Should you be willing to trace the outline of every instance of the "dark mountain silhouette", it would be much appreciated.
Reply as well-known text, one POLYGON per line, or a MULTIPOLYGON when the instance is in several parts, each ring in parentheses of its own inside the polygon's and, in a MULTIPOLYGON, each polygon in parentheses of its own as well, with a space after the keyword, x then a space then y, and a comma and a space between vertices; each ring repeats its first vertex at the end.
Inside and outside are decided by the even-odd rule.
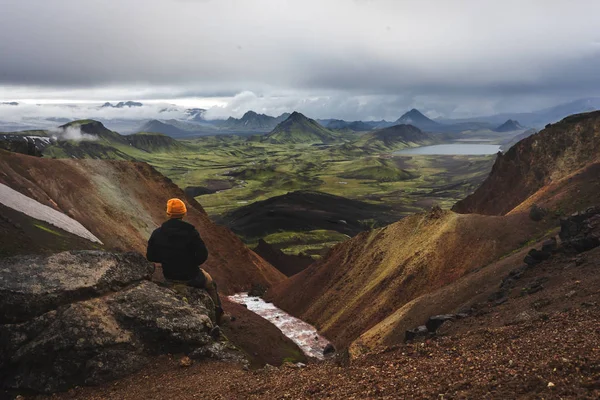
POLYGON ((126 140, 134 147, 149 152, 159 152, 180 150, 186 147, 180 142, 167 135, 156 133, 139 133, 125 136, 126 140))
POLYGON ((104 103, 101 107, 108 108, 114 108, 135 107, 142 107, 143 103, 131 101, 126 101, 128 102, 120 102, 115 105, 109 102, 104 103))
POLYGON ((412 125, 422 130, 426 131, 435 130, 439 128, 440 124, 432 120, 426 116, 416 109, 413 109, 401 116, 395 123, 397 125, 403 124, 408 125, 412 125))
POLYGON ((519 122, 515 120, 510 119, 495 129, 496 132, 511 132, 519 130, 524 130, 525 128, 519 124, 519 122))
POLYGON ((183 137, 190 136, 193 134, 188 131, 179 128, 167 123, 155 119, 149 121, 142 125, 139 131, 142 132, 150 132, 164 134, 173 137, 183 137))
POLYGON ((336 133, 325 128, 315 121, 297 112, 293 112, 286 120, 280 123, 268 134, 264 136, 264 139, 277 143, 326 143, 334 141, 338 138, 336 133))
POLYGON ((348 130, 357 132, 368 131, 372 129, 374 125, 374 123, 365 122, 361 121, 356 121, 350 122, 342 120, 336 119, 332 120, 322 120, 324 125, 322 125, 328 129, 337 130, 348 130))
POLYGON ((396 220, 397 216, 386 206, 372 204, 320 192, 310 191, 296 191, 251 204, 237 209, 224 215, 219 222, 227 226, 236 233, 247 238, 260 238, 279 231, 296 231, 331 230, 346 234, 351 236, 370 228, 361 221, 374 220, 381 226, 396 220))
POLYGON ((190 120, 201 122, 205 121, 204 116, 204 115, 206 111, 205 109, 197 108, 190 108, 192 109, 188 109, 184 112, 192 119, 190 120))
POLYGON ((257 254, 276 268, 285 275, 289 277, 301 272, 314 262, 313 258, 307 255, 302 254, 296 255, 289 255, 269 244, 262 239, 259 238, 258 245, 252 250, 257 254))
POLYGON ((123 136, 118 133, 108 129, 101 122, 94 120, 78 120, 59 126, 64 129, 74 127, 80 129, 82 133, 94 136, 100 139, 104 139, 106 141, 126 144, 127 140, 123 136))
POLYGON ((378 130, 365 134, 358 140, 356 144, 361 147, 379 150, 393 150, 398 149, 431 143, 434 140, 432 136, 423 132, 418 128, 412 125, 394 125, 394 126, 378 130))
POLYGON ((248 111, 239 119, 231 117, 218 125, 222 128, 233 130, 249 131, 268 132, 275 128, 276 125, 284 120, 281 116, 276 118, 265 114, 259 114, 253 111, 248 111))

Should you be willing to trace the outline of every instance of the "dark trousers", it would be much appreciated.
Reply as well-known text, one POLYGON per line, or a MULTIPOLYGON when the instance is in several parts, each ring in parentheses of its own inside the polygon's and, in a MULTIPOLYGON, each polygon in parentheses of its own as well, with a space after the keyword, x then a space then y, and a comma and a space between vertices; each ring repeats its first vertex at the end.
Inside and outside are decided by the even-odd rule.
POLYGON ((200 274, 195 278, 191 280, 186 282, 188 286, 196 288, 205 289, 212 299, 218 309, 222 309, 221 301, 219 296, 216 282, 212 278, 204 269, 200 269, 200 274))

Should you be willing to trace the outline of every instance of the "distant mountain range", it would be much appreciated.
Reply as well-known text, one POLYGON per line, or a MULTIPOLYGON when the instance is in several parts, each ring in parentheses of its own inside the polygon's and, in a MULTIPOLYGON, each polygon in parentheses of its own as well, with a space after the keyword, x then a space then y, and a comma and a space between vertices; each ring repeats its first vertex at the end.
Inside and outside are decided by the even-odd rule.
POLYGON ((521 125, 528 127, 541 128, 550 123, 555 123, 570 115, 594 111, 600 109, 600 98, 584 98, 566 103, 532 112, 522 113, 505 113, 462 119, 443 119, 437 120, 438 122, 451 124, 481 121, 497 125, 503 123, 509 119, 518 120, 521 125))
MULTIPOLYGON (((0 131, 7 132, 30 129, 48 129, 57 125, 53 123, 63 123, 82 118, 93 118, 103 123, 111 129, 125 134, 143 131, 150 131, 181 138, 221 134, 252 135, 269 133, 290 116, 287 112, 276 117, 249 110, 241 118, 215 119, 206 119, 207 110, 200 108, 185 108, 175 105, 155 105, 132 101, 123 101, 115 104, 108 102, 97 106, 65 105, 61 106, 65 113, 74 116, 68 119, 62 114, 48 118, 47 110, 38 117, 29 117, 21 119, 0 120, 0 131), (129 109, 145 109, 144 115, 155 115, 154 118, 143 119, 136 116, 141 113, 128 114, 129 109), (99 115, 94 114, 99 110, 106 110, 99 115), (153 107, 152 112, 147 112, 153 107)), ((505 113, 464 119, 439 118, 433 119, 416 109, 409 110, 394 121, 381 120, 377 121, 348 121, 340 119, 320 119, 315 121, 324 129, 335 132, 366 132, 398 125, 412 125, 424 132, 435 133, 456 134, 468 131, 485 131, 507 132, 532 128, 539 129, 550 123, 554 123, 569 115, 600 109, 600 98, 585 98, 529 113, 505 113), (510 123, 504 126, 509 120, 518 121, 518 126, 510 123)), ((10 107, 16 110, 9 115, 19 116, 19 107, 25 106, 17 102, 2 102, 0 107, 10 107)), ((50 105, 37 105, 37 107, 54 107, 50 105)))

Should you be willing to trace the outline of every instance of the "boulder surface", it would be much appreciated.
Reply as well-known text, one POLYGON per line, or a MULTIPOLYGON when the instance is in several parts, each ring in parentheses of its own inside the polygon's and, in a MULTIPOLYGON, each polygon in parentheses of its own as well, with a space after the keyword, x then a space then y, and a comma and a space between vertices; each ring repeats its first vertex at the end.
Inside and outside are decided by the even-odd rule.
POLYGON ((23 389, 49 393, 67 389, 77 385, 94 385, 118 378, 136 371, 146 365, 152 356, 168 353, 183 353, 230 360, 243 361, 243 357, 222 336, 217 343, 209 334, 213 327, 214 305, 205 291, 189 288, 179 292, 149 281, 153 268, 141 255, 133 253, 118 254, 95 251, 72 251, 49 256, 21 256, 0 260, 0 381, 6 389, 23 389))

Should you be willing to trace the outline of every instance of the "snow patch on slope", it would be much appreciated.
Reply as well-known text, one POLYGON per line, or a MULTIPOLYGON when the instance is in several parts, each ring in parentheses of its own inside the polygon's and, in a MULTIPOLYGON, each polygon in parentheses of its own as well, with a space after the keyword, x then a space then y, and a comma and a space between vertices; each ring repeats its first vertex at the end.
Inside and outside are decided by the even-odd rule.
POLYGON ((91 241, 102 244, 102 242, 77 221, 60 212, 55 210, 32 199, 5 185, 0 183, 0 203, 10 208, 23 213, 31 217, 51 224, 61 229, 91 241))

